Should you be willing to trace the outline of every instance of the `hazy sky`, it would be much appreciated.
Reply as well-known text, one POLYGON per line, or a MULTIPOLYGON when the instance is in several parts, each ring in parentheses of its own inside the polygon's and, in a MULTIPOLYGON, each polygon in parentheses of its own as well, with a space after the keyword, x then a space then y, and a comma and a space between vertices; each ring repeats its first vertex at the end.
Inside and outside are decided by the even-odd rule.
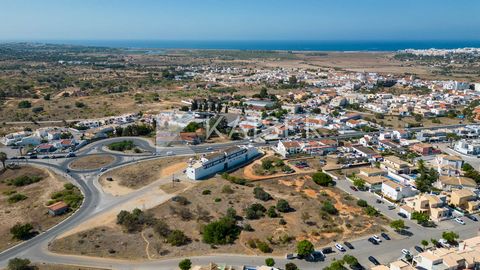
POLYGON ((474 0, 156 0, 0 0, 0 40, 91 39, 195 40, 387 40, 403 39, 410 40, 480 40, 480 0, 474 0))

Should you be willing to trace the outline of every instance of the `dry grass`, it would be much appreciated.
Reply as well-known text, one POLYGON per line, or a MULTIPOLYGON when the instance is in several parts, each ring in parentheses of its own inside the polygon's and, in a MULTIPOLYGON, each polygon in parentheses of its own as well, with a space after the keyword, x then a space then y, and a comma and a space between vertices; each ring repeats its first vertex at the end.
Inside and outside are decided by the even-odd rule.
POLYGON ((75 158, 74 161, 69 164, 70 169, 81 170, 91 170, 98 169, 110 164, 111 163, 115 160, 115 157, 111 155, 91 155, 83 157, 75 158))
POLYGON ((45 264, 41 263, 43 264, 34 264, 35 269, 38 270, 104 270, 106 269, 96 268, 86 267, 70 265, 52 264, 45 264))
MULTIPOLYGON (((257 239, 267 242, 273 249, 273 255, 282 255, 295 249, 296 242, 303 239, 310 239, 317 247, 343 239, 350 239, 381 231, 386 222, 384 218, 374 218, 365 216, 361 208, 357 207, 355 199, 335 188, 323 188, 313 183, 309 177, 301 177, 294 179, 290 178, 276 180, 268 180, 254 183, 264 188, 276 199, 264 203, 253 198, 253 187, 236 185, 217 178, 205 181, 180 194, 191 202, 186 205, 181 205, 171 200, 159 206, 149 210, 155 217, 163 220, 169 224, 170 228, 182 230, 191 240, 189 244, 179 247, 170 246, 150 228, 144 229, 144 234, 149 244, 149 253, 152 259, 171 257, 201 255, 216 253, 260 254, 259 249, 253 249, 248 246, 249 239, 257 239), (203 243, 200 228, 209 221, 222 217, 229 207, 233 207, 239 216, 244 216, 244 209, 253 203, 260 203, 267 208, 276 204, 276 200, 283 198, 288 201, 295 211, 281 214, 287 225, 279 225, 280 218, 264 217, 258 220, 246 221, 254 228, 254 232, 243 231, 233 245, 226 245, 214 250, 210 245, 203 243), (325 200, 330 200, 341 213, 336 216, 321 214, 320 210, 325 200), (230 185, 233 190, 232 194, 222 192, 224 185, 230 185), (210 195, 202 195, 203 190, 210 190, 210 195), (191 217, 179 214, 189 212, 191 217)), ((75 254, 82 254, 94 256, 136 259, 147 259, 146 244, 140 233, 124 234, 121 228, 116 225, 107 227, 98 227, 82 233, 78 233, 55 241, 52 246, 54 251, 75 254)))
POLYGON ((46 230, 65 218, 67 215, 52 217, 48 215, 46 205, 52 193, 58 191, 63 190, 63 186, 66 180, 59 176, 51 172, 46 170, 28 166, 24 166, 19 169, 11 170, 9 169, 0 173, 0 239, 5 240, 0 242, 0 250, 5 249, 19 242, 12 239, 9 231, 11 227, 18 223, 31 223, 36 231, 42 231, 46 230), (19 177, 20 176, 41 176, 42 180, 36 183, 21 187, 9 186, 3 180, 19 177), (9 203, 7 193, 14 191, 18 194, 26 195, 28 199, 14 203, 9 203))

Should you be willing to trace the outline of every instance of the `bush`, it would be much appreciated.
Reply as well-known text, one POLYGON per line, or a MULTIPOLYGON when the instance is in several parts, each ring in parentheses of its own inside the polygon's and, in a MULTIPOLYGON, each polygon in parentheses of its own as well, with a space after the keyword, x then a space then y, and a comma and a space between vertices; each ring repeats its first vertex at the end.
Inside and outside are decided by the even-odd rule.
POLYGON ((191 268, 192 264, 192 263, 189 259, 185 259, 179 262, 179 268, 182 270, 189 270, 191 268))
POLYGON ((284 200, 285 199, 281 199, 277 201, 276 207, 279 212, 284 212, 282 213, 290 212, 292 209, 289 204, 288 201, 284 200))
POLYGON ((8 202, 11 204, 27 199, 28 197, 22 194, 19 193, 11 195, 8 199, 8 202))
POLYGON ((278 215, 276 211, 274 206, 271 206, 267 211, 267 216, 271 218, 275 218, 279 216, 278 215))
POLYGON ((130 233, 133 232, 142 230, 143 225, 155 225, 155 220, 153 216, 144 212, 137 208, 131 212, 131 213, 125 210, 120 211, 120 212, 117 216, 117 224, 122 225, 126 231, 130 233))
POLYGON ((273 267, 275 264, 275 262, 273 258, 268 258, 264 260, 266 261, 265 262, 266 266, 273 267))
POLYGON ((44 111, 44 108, 41 106, 37 107, 32 108, 32 112, 36 114, 44 111))
POLYGON ((313 174, 312 178, 315 183, 322 186, 326 186, 325 187, 333 185, 333 180, 329 175, 322 172, 318 172, 314 174, 313 174))
POLYGON ((17 224, 13 226, 10 230, 11 235, 12 233, 13 238, 20 240, 25 240, 31 238, 33 235, 33 231, 32 233, 33 227, 30 223, 25 223, 27 224, 17 224))
POLYGON ((266 211, 266 209, 263 205, 256 203, 257 204, 253 204, 250 206, 245 210, 246 218, 247 219, 253 220, 254 219, 258 219, 263 216, 266 211))
POLYGON ((172 199, 172 201, 176 202, 182 205, 188 205, 190 203, 186 197, 182 196, 174 196, 172 199))
POLYGON ((272 199, 272 196, 268 193, 263 190, 263 188, 259 187, 255 187, 253 191, 254 192, 254 196, 255 198, 263 201, 267 201, 272 199))
POLYGON ((166 239, 167 243, 171 244, 173 246, 181 246, 187 244, 189 240, 188 238, 182 231, 178 230, 174 230, 170 232, 166 239))
POLYGON ((203 241, 208 244, 220 244, 218 245, 230 244, 234 242, 240 233, 240 228, 236 225, 236 221, 233 219, 228 217, 224 217, 216 221, 214 221, 204 226, 202 233, 203 235, 203 241))
POLYGON ((30 265, 30 263, 31 263, 29 259, 13 258, 8 261, 8 270, 27 270, 32 269, 30 265))
POLYGON ((29 185, 40 181, 41 179, 42 181, 42 177, 36 176, 22 176, 15 178, 6 180, 7 184, 16 186, 17 187, 29 185))
POLYGON ((78 188, 73 185, 74 184, 68 183, 64 185, 65 189, 65 190, 57 192, 54 192, 51 197, 53 203, 60 201, 64 201, 69 207, 69 208, 74 209, 78 208, 83 200, 83 196, 78 188))
POLYGON ((366 207, 365 208, 365 213, 370 216, 378 216, 379 214, 379 212, 373 207, 369 205, 366 207))
POLYGON ((270 253, 274 250, 265 242, 261 241, 257 241, 256 245, 259 250, 264 253, 270 253))
POLYGON ((161 220, 157 220, 153 227, 154 232, 158 234, 159 236, 163 237, 167 237, 171 232, 171 231, 167 223, 161 220))
POLYGON ((109 150, 116 151, 120 151, 122 152, 128 150, 132 150, 135 146, 134 142, 125 140, 126 141, 116 142, 112 143, 108 145, 109 150))
POLYGON ((203 190, 202 193, 202 195, 210 195, 211 194, 211 190, 205 189, 207 190, 203 190))
POLYGON ((77 101, 76 100, 75 105, 77 108, 83 108, 87 106, 82 102, 78 101, 77 101))
POLYGON ((312 243, 310 241, 306 240, 303 240, 297 243, 297 251, 298 255, 303 256, 307 256, 313 253, 314 251, 314 247, 312 243))
POLYGON ((224 185, 222 188, 222 193, 229 194, 233 194, 234 192, 230 185, 224 185))
POLYGON ((18 103, 18 108, 24 109, 25 108, 30 108, 32 106, 30 102, 27 100, 23 100, 18 103))
POLYGON ((285 266, 285 270, 298 270, 298 267, 293 263, 287 263, 285 266))
POLYGON ((358 200, 357 203, 358 206, 363 207, 367 207, 368 205, 368 203, 364 200, 358 200))
POLYGON ((330 201, 325 201, 321 209, 327 213, 331 215, 337 215, 338 213, 338 211, 335 207, 330 201))

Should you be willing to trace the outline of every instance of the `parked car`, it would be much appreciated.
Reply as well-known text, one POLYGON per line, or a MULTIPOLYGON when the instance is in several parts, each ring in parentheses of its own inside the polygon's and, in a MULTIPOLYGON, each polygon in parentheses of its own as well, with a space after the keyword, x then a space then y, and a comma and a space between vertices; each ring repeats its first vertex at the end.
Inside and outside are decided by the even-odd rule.
POLYGON ((69 153, 65 156, 68 158, 76 157, 76 154, 72 152, 69 153))
POLYGON ((173 153, 172 151, 168 151, 167 153, 166 151, 166 155, 170 156, 174 154, 173 153))
POLYGON ((418 246, 414 246, 414 248, 417 252, 422 253, 420 252, 424 252, 424 249, 418 246))
POLYGON ((373 256, 369 256, 368 259, 369 261, 373 263, 373 264, 377 266, 378 265, 380 265, 379 261, 375 258, 373 256))
POLYGON ((36 154, 32 154, 32 156, 31 154, 29 158, 32 159, 37 159, 38 158, 36 154))
POLYGON ((382 242, 381 237, 380 239, 377 235, 373 235, 372 238, 376 240, 378 242, 382 242))
POLYGON ((383 203, 383 201, 379 199, 376 199, 376 203, 380 203, 379 204, 383 203))
POLYGON ((330 247, 327 247, 323 248, 321 252, 324 254, 328 254, 333 252, 332 248, 330 247))
POLYGON ((43 159, 49 159, 50 157, 46 155, 41 158, 43 159))
POLYGON ((335 249, 336 247, 339 251, 344 252, 347 250, 340 244, 339 243, 335 243, 335 249))
POLYGON ((409 256, 410 255, 410 251, 406 249, 402 249, 401 251, 403 255, 404 254, 405 256, 409 256))
POLYGON ((476 217, 473 215, 466 215, 466 217, 473 221, 477 222, 478 221, 477 217, 476 217))
POLYGON ((375 245, 376 245, 380 244, 373 238, 371 237, 367 239, 369 240, 368 241, 375 245))
POLYGON ((287 253, 285 257, 287 260, 291 260, 296 258, 297 256, 296 255, 292 253, 288 253, 288 255, 287 253))
POLYGON ((457 217, 457 218, 454 219, 456 222, 462 225, 465 225, 465 223, 462 219, 457 217))
POLYGON ((350 249, 354 249, 354 246, 349 242, 345 241, 344 244, 344 245, 350 249))
POLYGON ((392 210, 396 208, 394 205, 389 205, 388 208, 388 210, 392 210))
POLYGON ((403 218, 407 218, 407 215, 403 213, 399 212, 398 215, 403 218))
POLYGON ((391 240, 391 239, 388 234, 384 233, 381 233, 381 236, 386 240, 391 240))

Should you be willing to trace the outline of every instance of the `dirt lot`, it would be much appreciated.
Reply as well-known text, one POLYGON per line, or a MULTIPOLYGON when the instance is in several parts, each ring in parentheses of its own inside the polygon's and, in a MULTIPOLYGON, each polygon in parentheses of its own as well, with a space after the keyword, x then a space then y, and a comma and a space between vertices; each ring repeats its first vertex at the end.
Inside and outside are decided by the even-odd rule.
POLYGON ((19 242, 12 239, 9 229, 17 223, 31 223, 36 231, 43 231, 53 226, 66 217, 66 215, 55 217, 49 216, 47 211, 46 204, 49 200, 52 193, 58 191, 63 190, 63 186, 67 181, 61 177, 55 174, 50 171, 34 167, 27 166, 17 169, 9 169, 0 173, 0 239, 4 239, 0 243, 0 250, 5 249, 19 242), (13 185, 8 185, 5 180, 16 178, 21 176, 39 176, 42 178, 39 182, 24 186, 17 187, 13 185), (8 199, 11 195, 9 194, 22 194, 28 197, 26 199, 13 203, 9 203, 8 199))
POLYGON ((91 155, 89 156, 77 158, 72 162, 69 165, 70 168, 76 170, 89 170, 98 169, 103 167, 111 163, 115 160, 115 157, 111 155, 91 155))
POLYGON ((123 195, 147 185, 157 180, 180 172, 186 168, 188 157, 173 157, 171 158, 165 158, 143 162, 122 167, 105 173, 99 180, 106 192, 116 195, 123 195), (107 181, 106 178, 112 178, 113 181, 107 181))
POLYGON ((351 239, 380 231, 387 222, 384 218, 378 217, 374 218, 366 216, 356 204, 355 199, 335 188, 324 188, 313 183, 309 176, 261 181, 254 184, 264 188, 275 199, 265 202, 253 198, 253 186, 243 186, 234 184, 222 179, 214 178, 200 183, 196 186, 180 194, 190 201, 185 206, 171 200, 148 211, 169 224, 170 228, 181 230, 191 239, 190 243, 184 246, 174 247, 168 244, 148 227, 141 233, 124 233, 118 225, 95 228, 57 240, 52 245, 53 251, 94 256, 136 259, 145 258, 153 259, 180 256, 189 256, 212 253, 262 254, 259 250, 251 248, 247 243, 253 239, 264 241, 272 248, 275 255, 283 255, 294 250, 297 240, 310 239, 317 248, 342 239, 351 239), (267 209, 275 204, 278 199, 286 199, 294 211, 286 213, 280 213, 282 217, 274 218, 264 217, 257 220, 245 220, 253 227, 254 231, 242 231, 235 244, 213 247, 203 242, 199 229, 209 221, 222 217, 229 207, 233 207, 239 216, 245 216, 244 209, 253 203, 260 203, 267 209), (319 210, 328 199, 339 211, 338 215, 329 215, 319 210), (229 185, 234 192, 224 192, 224 185, 229 185), (278 225, 281 218, 285 220, 286 224, 278 225), (178 213, 189 213, 189 218, 178 213))

